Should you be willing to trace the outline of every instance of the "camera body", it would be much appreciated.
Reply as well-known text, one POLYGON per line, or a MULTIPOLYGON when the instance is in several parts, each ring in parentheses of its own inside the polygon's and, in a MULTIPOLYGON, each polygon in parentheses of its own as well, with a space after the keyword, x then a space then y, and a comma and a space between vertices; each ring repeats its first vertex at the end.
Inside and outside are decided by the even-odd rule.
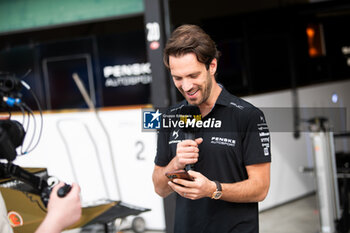
MULTIPOLYGON (((8 177, 12 177, 21 181, 31 186, 33 188, 32 192, 40 196, 43 203, 47 206, 50 195, 54 185, 58 183, 48 184, 47 180, 49 176, 41 177, 37 176, 12 163, 17 157, 17 153, 16 149, 19 147, 23 147, 23 143, 26 136, 26 132, 22 124, 15 120, 11 120, 11 112, 14 108, 18 108, 22 113, 24 118, 27 112, 28 117, 32 116, 35 119, 33 112, 21 99, 22 95, 21 93, 22 87, 26 87, 29 91, 30 89, 29 85, 15 77, 15 76, 8 73, 0 73, 0 109, 3 113, 8 112, 8 116, 1 118, 0 116, 0 159, 6 159, 8 163, 0 163, 0 178, 8 177)), ((58 190, 58 196, 63 197, 70 191, 71 185, 66 184, 58 190)), ((42 117, 40 105, 37 100, 38 107, 40 111, 40 116, 42 117)), ((27 147, 27 151, 20 153, 25 154, 30 150, 27 147)), ((36 100, 37 99, 33 92, 31 92, 36 100)))
POLYGON ((23 144, 25 133, 23 126, 19 122, 15 120, 5 119, 0 119, 0 158, 3 159, 7 159, 8 161, 12 161, 16 159, 17 154, 16 152, 16 148, 23 144))

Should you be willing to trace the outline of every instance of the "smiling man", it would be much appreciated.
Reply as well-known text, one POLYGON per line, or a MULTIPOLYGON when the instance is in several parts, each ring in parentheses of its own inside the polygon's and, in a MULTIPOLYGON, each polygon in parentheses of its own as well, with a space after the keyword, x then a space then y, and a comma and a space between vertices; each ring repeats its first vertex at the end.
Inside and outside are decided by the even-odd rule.
POLYGON ((176 202, 175 233, 218 233, 234 233, 259 233, 258 220, 258 202, 263 200, 268 192, 270 181, 270 138, 268 128, 263 114, 260 110, 244 100, 232 95, 216 82, 215 76, 217 69, 219 54, 213 41, 201 28, 195 25, 183 25, 176 29, 168 41, 164 50, 164 62, 171 74, 175 85, 184 97, 185 100, 169 109, 170 113, 175 115, 179 113, 184 106, 191 105, 198 106, 203 120, 217 119, 221 122, 220 129, 203 128, 199 129, 194 140, 186 140, 182 128, 175 128, 171 131, 159 132, 153 179, 155 190, 160 196, 165 197, 174 191, 178 194, 176 202), (183 169, 188 164, 194 164, 194 169, 187 172, 195 179, 191 181, 183 179, 175 179, 171 181, 165 176, 166 172, 183 169))

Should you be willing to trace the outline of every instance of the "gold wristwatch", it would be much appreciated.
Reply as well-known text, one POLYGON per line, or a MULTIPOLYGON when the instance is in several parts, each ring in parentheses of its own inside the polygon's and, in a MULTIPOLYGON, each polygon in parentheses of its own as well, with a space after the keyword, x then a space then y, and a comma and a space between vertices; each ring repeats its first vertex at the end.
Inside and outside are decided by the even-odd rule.
POLYGON ((216 191, 214 191, 211 198, 217 200, 221 198, 222 194, 222 188, 221 184, 217 181, 214 181, 216 185, 216 191))

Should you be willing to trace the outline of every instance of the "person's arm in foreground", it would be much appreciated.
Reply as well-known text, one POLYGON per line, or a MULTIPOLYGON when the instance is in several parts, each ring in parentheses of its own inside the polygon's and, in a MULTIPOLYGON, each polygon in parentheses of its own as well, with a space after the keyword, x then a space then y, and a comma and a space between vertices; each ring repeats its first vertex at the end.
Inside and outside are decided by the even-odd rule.
POLYGON ((65 184, 61 182, 54 187, 50 195, 50 198, 48 203, 47 214, 45 218, 41 224, 38 228, 35 233, 58 233, 67 227, 71 226, 79 220, 81 216, 82 208, 81 210, 80 193, 80 187, 74 182, 70 191, 66 196, 62 198, 57 196, 57 190, 65 184))

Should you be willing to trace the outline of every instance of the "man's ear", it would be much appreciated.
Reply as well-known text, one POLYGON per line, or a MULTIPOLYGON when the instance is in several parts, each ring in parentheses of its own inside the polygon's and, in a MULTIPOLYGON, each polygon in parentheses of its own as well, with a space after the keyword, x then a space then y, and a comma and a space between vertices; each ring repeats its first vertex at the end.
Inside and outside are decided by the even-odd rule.
POLYGON ((211 75, 215 75, 217 68, 217 59, 215 58, 213 58, 209 66, 209 71, 211 75))

